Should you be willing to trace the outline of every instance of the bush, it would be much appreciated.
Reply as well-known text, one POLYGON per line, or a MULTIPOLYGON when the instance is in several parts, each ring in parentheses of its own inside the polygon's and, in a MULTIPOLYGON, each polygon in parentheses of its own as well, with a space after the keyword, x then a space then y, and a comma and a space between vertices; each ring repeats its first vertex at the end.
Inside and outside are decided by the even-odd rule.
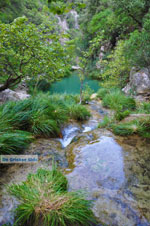
POLYGON ((108 107, 112 109, 117 111, 126 110, 134 110, 136 107, 136 103, 134 99, 128 96, 125 96, 121 91, 117 90, 115 91, 113 91, 106 95, 103 100, 103 105, 104 107, 108 107))
POLYGON ((14 223, 24 226, 26 225, 31 226, 37 225, 50 226, 62 225, 66 226, 73 225, 91 225, 90 223, 95 221, 92 211, 90 210, 91 202, 86 200, 81 197, 79 193, 71 192, 67 192, 67 180, 65 176, 60 172, 53 167, 52 171, 48 171, 43 169, 39 169, 36 174, 32 174, 28 175, 27 180, 19 185, 11 185, 8 189, 11 194, 18 198, 20 203, 15 211, 16 215, 16 222, 14 223))
POLYGON ((129 61, 126 57, 124 53, 125 49, 125 41, 122 41, 122 40, 118 42, 115 48, 109 56, 108 54, 107 60, 103 60, 102 62, 104 66, 104 70, 102 74, 102 76, 104 80, 104 86, 109 88, 112 87, 118 87, 122 88, 125 86, 129 79, 130 69, 131 71, 131 66, 129 61))
POLYGON ((90 112, 86 109, 86 107, 79 104, 74 105, 70 106, 69 107, 69 116, 74 119, 79 121, 83 121, 90 117, 91 116, 90 112))
POLYGON ((85 88, 83 91, 82 95, 83 101, 81 102, 85 104, 88 103, 90 100, 90 98, 93 92, 93 91, 87 84, 85 88))

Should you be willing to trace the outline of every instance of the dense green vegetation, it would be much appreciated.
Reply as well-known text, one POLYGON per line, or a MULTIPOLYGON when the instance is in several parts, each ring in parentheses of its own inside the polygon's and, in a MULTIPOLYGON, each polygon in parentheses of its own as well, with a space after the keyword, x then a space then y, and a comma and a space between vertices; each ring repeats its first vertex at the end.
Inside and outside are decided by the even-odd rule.
POLYGON ((27 17, 16 18, 11 24, 0 24, 0 38, 1 42, 0 55, 1 59, 0 66, 0 72, 2 76, 0 80, 3 84, 0 88, 0 92, 8 88, 12 88, 19 83, 25 78, 34 78, 34 80, 38 82, 44 75, 44 79, 50 81, 50 82, 54 81, 58 78, 62 77, 69 68, 67 64, 69 65, 69 57, 68 52, 66 47, 62 46, 59 40, 60 36, 53 33, 53 29, 50 25, 46 27, 42 25, 38 27, 32 23, 28 23, 27 17), (50 45, 49 40, 52 40, 50 45))
MULTIPOLYGON (((103 107, 111 109, 111 116, 105 116, 103 121, 99 124, 99 128, 107 128, 117 135, 127 136, 137 134, 145 138, 150 138, 150 116, 140 117, 127 121, 126 117, 133 113, 150 114, 150 102, 136 103, 132 96, 127 96, 120 90, 128 83, 131 68, 137 69, 150 66, 150 0, 145 0, 28 0, 0 0, 0 94, 7 89, 16 89, 22 81, 27 83, 31 98, 20 101, 10 101, 0 105, 0 154, 21 154, 34 139, 55 137, 62 137, 61 130, 63 125, 70 120, 83 121, 88 119, 91 115, 85 106, 91 99, 92 90, 88 87, 83 90, 84 80, 86 76, 97 79, 100 83, 100 88, 97 94, 97 98, 102 100, 103 107), (65 95, 45 93, 53 82, 71 74, 73 66, 77 66, 80 83, 80 95, 65 95), (79 17, 79 24, 75 21, 79 17)), ((19 200, 19 204, 15 211, 15 225, 30 226, 42 225, 48 226, 91 225, 95 222, 91 207, 91 202, 84 199, 80 193, 67 192, 67 178, 53 166, 52 172, 40 168, 36 174, 28 175, 27 180, 18 185, 14 184, 8 188, 9 192, 19 200)))
POLYGON ((80 19, 82 32, 84 33, 82 45, 80 45, 87 53, 88 62, 87 67, 87 73, 92 76, 104 81, 105 81, 105 86, 109 87, 114 86, 118 86, 123 87, 126 83, 128 81, 130 69, 134 66, 139 67, 149 66, 150 48, 149 40, 150 36, 150 12, 149 10, 150 6, 150 2, 147 0, 95 0, 85 0, 86 6, 82 11, 80 19))
POLYGON ((63 95, 62 96, 56 95, 42 94, 42 93, 26 100, 15 102, 9 102, 0 106, 0 122, 1 126, 0 131, 0 154, 4 154, 19 153, 26 148, 29 143, 35 138, 42 137, 58 137, 61 132, 60 130, 63 124, 70 118, 81 121, 87 119, 90 115, 89 111, 87 110, 85 106, 79 105, 79 96, 63 95))
POLYGON ((71 192, 67 192, 67 180, 65 176, 59 171, 54 167, 51 171, 39 169, 36 174, 30 174, 25 182, 19 185, 11 185, 9 188, 9 192, 16 197, 21 202, 15 211, 16 215, 16 225, 35 225, 52 226, 61 225, 65 226, 70 225, 91 225, 91 222, 95 222, 93 214, 90 209, 91 205, 91 202, 86 200, 78 193, 71 192))

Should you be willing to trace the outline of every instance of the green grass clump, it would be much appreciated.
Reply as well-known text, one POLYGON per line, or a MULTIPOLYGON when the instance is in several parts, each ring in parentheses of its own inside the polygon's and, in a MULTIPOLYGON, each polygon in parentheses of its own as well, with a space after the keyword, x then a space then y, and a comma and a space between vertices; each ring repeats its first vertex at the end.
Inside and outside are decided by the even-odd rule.
POLYGON ((104 116, 103 120, 99 123, 98 128, 106 128, 110 127, 110 126, 112 123, 114 119, 107 116, 104 116))
POLYGON ((111 127, 113 131, 116 135, 122 135, 120 136, 128 135, 137 134, 145 138, 150 138, 150 117, 146 118, 141 118, 128 122, 116 124, 111 125, 111 127))
POLYGON ((123 120, 125 118, 130 115, 131 112, 128 110, 124 110, 126 111, 116 111, 114 117, 115 115, 115 119, 119 121, 123 120))
POLYGON ((45 170, 43 169, 39 169, 36 174, 30 174, 25 182, 19 185, 12 184, 8 189, 11 194, 18 198, 20 203, 15 212, 16 216, 16 220, 15 225, 26 226, 24 225, 33 226, 41 225, 44 226, 58 226, 81 225, 85 226, 91 225, 90 223, 95 221, 93 214, 90 208, 91 206, 91 202, 83 198, 79 193, 71 192, 67 192, 67 179, 63 174, 53 167, 52 171, 45 170))
POLYGON ((105 88, 100 88, 97 93, 97 97, 101 99, 102 99, 110 92, 109 89, 105 88))
POLYGON ((69 106, 69 114, 70 118, 72 118, 78 121, 83 121, 90 117, 91 116, 90 112, 86 109, 86 107, 79 104, 77 104, 69 106))
POLYGON ((137 133, 138 127, 136 123, 135 122, 131 122, 129 123, 124 123, 116 124, 112 124, 112 125, 111 127, 114 133, 114 134, 122 136, 131 135, 135 133, 137 133))
POLYGON ((40 93, 38 95, 25 100, 14 102, 8 102, 0 106, 0 132, 1 136, 0 141, 0 154, 5 152, 10 154, 16 152, 16 153, 28 145, 31 140, 30 138, 32 134, 35 137, 57 137, 60 133, 60 129, 63 124, 70 118, 77 120, 83 120, 87 119, 90 115, 89 111, 85 107, 80 105, 76 103, 77 101, 77 97, 72 95, 52 95, 40 93), (14 138, 12 135, 14 132, 14 138))
POLYGON ((140 105, 138 109, 137 108, 137 113, 139 113, 150 114, 150 103, 149 102, 145 102, 141 104, 140 105))
POLYGON ((138 126, 139 124, 138 129, 138 134, 143 137, 146 138, 150 138, 150 117, 146 117, 148 118, 144 118, 138 119, 138 126))
POLYGON ((106 95, 103 100, 103 106, 117 111, 120 110, 134 110, 136 107, 136 103, 134 99, 128 96, 125 96, 121 91, 117 90, 115 91, 113 91, 106 95))
POLYGON ((24 149, 28 147, 28 146, 31 142, 33 140, 33 136, 28 132, 16 130, 12 131, 4 132, 0 132, 0 154, 5 154, 16 153, 16 150, 20 152, 24 150, 24 149))

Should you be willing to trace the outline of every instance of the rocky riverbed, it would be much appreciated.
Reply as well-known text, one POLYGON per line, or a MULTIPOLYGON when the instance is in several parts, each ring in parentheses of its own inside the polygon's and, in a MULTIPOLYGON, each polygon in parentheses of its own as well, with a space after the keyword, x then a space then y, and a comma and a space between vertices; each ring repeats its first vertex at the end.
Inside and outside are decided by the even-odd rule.
POLYGON ((112 113, 103 109, 100 102, 92 101, 88 106, 92 114, 91 118, 86 122, 82 124, 71 122, 62 129, 63 138, 59 139, 40 139, 34 142, 26 152, 25 154, 38 154, 39 158, 39 162, 36 164, 15 164, 3 169, 1 173, 0 184, 0 226, 8 222, 10 222, 12 226, 14 220, 12 211, 18 205, 17 200, 7 194, 6 190, 6 186, 12 183, 18 183, 26 179, 26 176, 31 172, 35 172, 39 167, 51 169, 53 157, 59 167, 66 174, 69 184, 68 190, 80 190, 87 199, 93 200, 93 210, 100 224, 98 225, 125 226, 146 226, 150 225, 150 142, 136 136, 128 137, 118 137, 113 135, 110 131, 103 129, 97 129, 98 123, 103 119, 104 115, 112 113))

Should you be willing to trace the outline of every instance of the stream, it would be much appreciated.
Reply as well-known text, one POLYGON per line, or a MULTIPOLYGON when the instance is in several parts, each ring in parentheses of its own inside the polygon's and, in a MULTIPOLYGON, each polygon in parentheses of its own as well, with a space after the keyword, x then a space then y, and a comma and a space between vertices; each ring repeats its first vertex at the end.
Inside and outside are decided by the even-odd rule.
POLYGON ((111 115, 111 112, 101 107, 101 102, 92 100, 87 107, 91 112, 91 117, 87 122, 81 123, 77 123, 72 121, 62 129, 63 138, 59 139, 54 138, 48 139, 37 139, 24 154, 38 154, 40 160, 35 164, 12 164, 1 172, 0 183, 0 226, 6 223, 13 225, 14 217, 13 211, 18 204, 17 200, 6 193, 6 186, 12 183, 18 183, 25 180, 29 172, 34 173, 39 167, 49 169, 52 167, 52 159, 54 158, 58 166, 67 176, 69 184, 68 190, 73 191, 80 190, 87 199, 93 200, 93 211, 99 222, 98 225, 117 226, 150 226, 150 142, 136 136, 126 137, 119 137, 114 135, 109 131, 105 129, 97 129, 98 123, 103 120, 104 115, 111 115))

